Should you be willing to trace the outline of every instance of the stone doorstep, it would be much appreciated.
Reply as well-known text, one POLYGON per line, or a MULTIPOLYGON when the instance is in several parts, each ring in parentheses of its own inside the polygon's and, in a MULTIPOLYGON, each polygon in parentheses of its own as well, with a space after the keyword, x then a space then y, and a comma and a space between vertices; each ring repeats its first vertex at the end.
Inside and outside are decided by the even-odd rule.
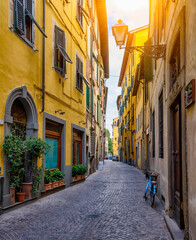
POLYGON ((0 215, 11 211, 26 205, 33 202, 37 200, 37 197, 34 197, 30 199, 26 199, 22 202, 16 202, 13 204, 9 206, 2 208, 1 209, 0 215))
POLYGON ((179 228, 176 222, 167 215, 165 215, 164 218, 165 221, 168 229, 171 235, 174 240, 184 240, 184 231, 179 228))

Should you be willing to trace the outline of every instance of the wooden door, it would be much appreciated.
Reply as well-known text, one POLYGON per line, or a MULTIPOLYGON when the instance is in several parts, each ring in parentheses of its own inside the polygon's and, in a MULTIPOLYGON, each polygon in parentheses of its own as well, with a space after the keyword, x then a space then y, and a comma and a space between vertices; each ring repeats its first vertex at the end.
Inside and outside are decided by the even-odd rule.
POLYGON ((73 140, 73 164, 82 164, 82 134, 80 132, 76 131, 74 131, 73 140))
POLYGON ((174 213, 174 217, 176 221, 181 228, 183 228, 184 224, 183 217, 183 208, 182 189, 182 173, 181 154, 181 143, 180 138, 181 140, 181 134, 180 107, 180 103, 178 102, 174 108, 173 111, 173 148, 172 152, 173 160, 173 187, 174 187, 173 191, 174 213))

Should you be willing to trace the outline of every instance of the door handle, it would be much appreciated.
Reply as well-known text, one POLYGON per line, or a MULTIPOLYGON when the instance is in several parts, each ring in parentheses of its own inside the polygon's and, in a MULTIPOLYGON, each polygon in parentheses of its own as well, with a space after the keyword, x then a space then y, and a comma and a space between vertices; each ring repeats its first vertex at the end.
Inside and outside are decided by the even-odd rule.
POLYGON ((178 155, 178 151, 177 152, 176 150, 175 155, 178 155))

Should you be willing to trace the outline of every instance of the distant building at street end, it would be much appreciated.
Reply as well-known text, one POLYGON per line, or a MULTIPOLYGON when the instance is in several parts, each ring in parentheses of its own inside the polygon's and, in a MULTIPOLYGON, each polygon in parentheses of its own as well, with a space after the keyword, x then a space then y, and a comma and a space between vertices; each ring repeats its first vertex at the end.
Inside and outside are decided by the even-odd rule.
POLYGON ((119 117, 115 118, 113 120, 112 128, 113 132, 112 133, 113 137, 112 139, 113 151, 113 155, 119 156, 119 151, 118 153, 119 147, 118 140, 119 134, 118 130, 119 122, 119 117))

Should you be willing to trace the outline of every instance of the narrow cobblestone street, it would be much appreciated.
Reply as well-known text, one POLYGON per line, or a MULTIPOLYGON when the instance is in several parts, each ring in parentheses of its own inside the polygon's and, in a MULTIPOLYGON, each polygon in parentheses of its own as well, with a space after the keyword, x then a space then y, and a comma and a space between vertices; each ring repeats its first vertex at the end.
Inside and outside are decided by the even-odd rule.
POLYGON ((159 204, 157 198, 154 209, 150 207, 150 203, 144 201, 143 197, 146 181, 144 176, 140 171, 135 168, 119 162, 113 162, 106 159, 103 171, 99 171, 87 178, 85 182, 81 183, 57 193, 41 199, 34 203, 28 205, 6 214, 0 216, 0 239, 13 240, 26 239, 54 240, 52 239, 79 240, 111 240, 158 239, 165 240, 171 238, 164 221, 158 206, 159 204))

